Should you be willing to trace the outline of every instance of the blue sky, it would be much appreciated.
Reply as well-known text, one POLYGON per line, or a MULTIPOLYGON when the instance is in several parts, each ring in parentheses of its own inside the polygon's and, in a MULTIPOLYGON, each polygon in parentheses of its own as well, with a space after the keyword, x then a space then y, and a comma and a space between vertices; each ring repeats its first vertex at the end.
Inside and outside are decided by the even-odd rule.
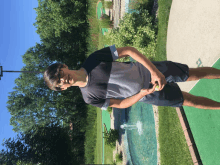
MULTIPOLYGON (((34 9, 38 6, 38 0, 2 0, 0 7, 0 20, 1 24, 0 29, 0 65, 3 66, 3 70, 12 70, 19 71, 24 65, 22 61, 22 54, 23 56, 29 47, 35 46, 35 42, 40 43, 40 39, 38 34, 36 32, 37 29, 33 26, 33 23, 36 22, 36 13, 34 9)), ((19 77, 19 73, 10 73, 4 72, 3 76, 0 81, 0 87, 1 85, 0 92, 0 149, 1 151, 4 147, 1 145, 4 138, 7 139, 11 137, 16 137, 16 133, 12 131, 13 126, 10 126, 10 120, 11 116, 6 107, 6 103, 8 99, 8 93, 13 91, 13 87, 15 87, 15 82, 14 84, 15 79, 19 77)))

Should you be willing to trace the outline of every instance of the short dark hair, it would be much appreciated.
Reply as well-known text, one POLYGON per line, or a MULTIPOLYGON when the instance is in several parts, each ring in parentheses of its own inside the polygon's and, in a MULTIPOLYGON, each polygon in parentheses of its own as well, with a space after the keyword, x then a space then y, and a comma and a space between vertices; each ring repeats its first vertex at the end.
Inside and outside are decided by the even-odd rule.
POLYGON ((53 64, 48 67, 47 68, 44 73, 44 76, 43 77, 46 84, 51 90, 58 91, 62 91, 60 87, 56 87, 57 83, 59 79, 58 77, 59 71, 62 68, 66 68, 66 65, 64 64, 59 63, 55 63, 53 64))

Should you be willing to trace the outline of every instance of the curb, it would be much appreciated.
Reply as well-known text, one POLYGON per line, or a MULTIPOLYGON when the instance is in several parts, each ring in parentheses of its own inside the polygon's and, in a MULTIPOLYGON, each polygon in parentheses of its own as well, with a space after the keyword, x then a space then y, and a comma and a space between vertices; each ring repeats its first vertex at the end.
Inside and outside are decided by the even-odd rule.
POLYGON ((183 107, 177 107, 176 110, 177 113, 183 130, 186 140, 191 156, 193 161, 194 165, 203 165, 197 148, 191 131, 189 124, 184 111, 183 107))

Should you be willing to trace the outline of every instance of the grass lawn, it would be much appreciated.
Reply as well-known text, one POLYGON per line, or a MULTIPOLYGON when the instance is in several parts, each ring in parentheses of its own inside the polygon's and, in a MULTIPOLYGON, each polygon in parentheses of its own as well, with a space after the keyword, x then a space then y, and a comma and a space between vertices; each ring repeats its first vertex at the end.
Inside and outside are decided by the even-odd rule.
MULTIPOLYGON (((161 107, 163 106, 157 108, 159 108, 159 139, 161 159, 161 165, 174 164, 189 165, 193 165, 193 163, 187 144, 181 125, 175 108, 169 107, 161 107)), ((172 2, 172 0, 159 0, 158 3, 159 8, 158 19, 158 33, 156 55, 156 61, 167 61, 166 52, 167 30, 170 10, 172 2)))
POLYGON ((97 128, 96 126, 97 130, 97 138, 96 142, 95 153, 94 162, 96 162, 96 164, 102 164, 102 123, 101 119, 102 119, 101 113, 101 109, 99 108, 96 109, 97 113, 97 128))
MULTIPOLYGON (((160 147, 161 161, 161 165, 176 165, 174 164, 183 165, 189 165, 193 164, 193 162, 188 148, 182 128, 175 108, 169 107, 159 107, 159 139, 160 147)), ((159 7, 158 20, 158 25, 157 46, 156 50, 157 52, 155 61, 166 61, 167 59, 166 55, 166 51, 167 29, 169 16, 172 0, 159 0, 158 3, 159 7)), ((102 138, 101 117, 101 110, 97 107, 97 138, 95 154, 95 164, 101 164, 102 156, 102 138)), ((104 164, 112 164, 113 160, 113 149, 105 145, 105 157, 104 164)), ((102 35, 100 31, 99 36, 99 49, 103 48, 102 35)))

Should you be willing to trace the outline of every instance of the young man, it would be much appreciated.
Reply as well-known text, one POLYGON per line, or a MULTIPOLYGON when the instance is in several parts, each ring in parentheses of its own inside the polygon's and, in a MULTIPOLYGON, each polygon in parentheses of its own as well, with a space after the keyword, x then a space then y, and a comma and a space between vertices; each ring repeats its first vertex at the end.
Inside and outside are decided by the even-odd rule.
POLYGON ((58 91, 66 90, 68 88, 72 86, 78 86, 82 92, 83 98, 86 103, 100 108, 106 110, 108 106, 119 108, 127 108, 139 101, 159 106, 170 106, 175 107, 186 106, 190 106, 202 109, 220 109, 220 103, 204 97, 195 96, 180 90, 180 89, 176 82, 192 81, 204 78, 207 79, 215 79, 220 78, 220 70, 211 67, 195 68, 190 68, 186 65, 169 61, 153 62, 150 61, 134 47, 122 47, 116 49, 115 45, 104 48, 93 53, 88 57, 79 70, 69 70, 65 64, 53 64, 47 68, 47 69, 44 73, 44 79, 48 87, 53 90, 58 91), (116 59, 125 57, 130 56, 138 62, 115 62, 116 59), (159 87, 159 91, 155 91, 155 88, 158 83, 159 87))

